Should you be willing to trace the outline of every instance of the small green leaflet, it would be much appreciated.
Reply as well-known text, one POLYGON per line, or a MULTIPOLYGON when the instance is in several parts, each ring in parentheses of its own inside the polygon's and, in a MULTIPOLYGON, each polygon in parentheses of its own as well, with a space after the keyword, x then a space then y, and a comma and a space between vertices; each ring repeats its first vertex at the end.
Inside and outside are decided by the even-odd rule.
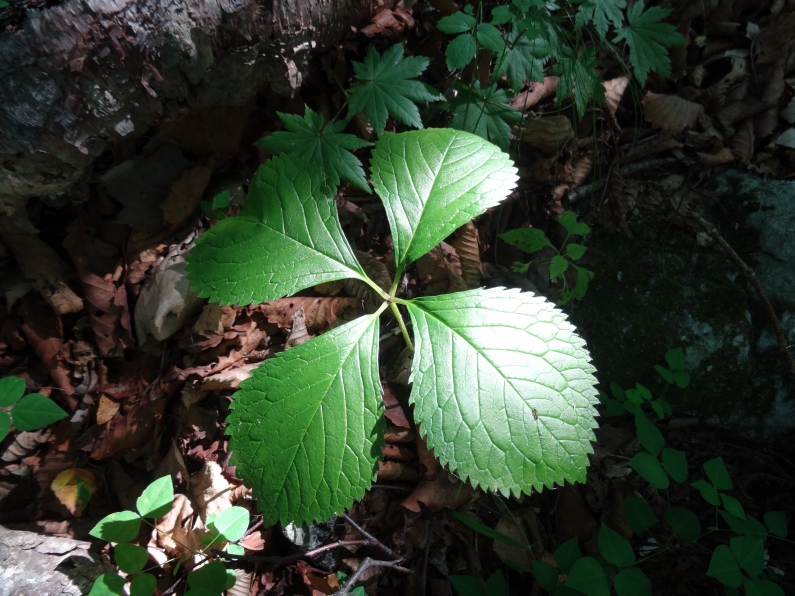
POLYGON ((215 302, 243 305, 277 299, 321 283, 347 278, 367 279, 342 232, 333 200, 321 172, 315 165, 294 155, 286 154, 271 159, 259 168, 250 186, 246 203, 240 215, 224 219, 197 239, 195 247, 188 253, 188 276, 196 293, 215 302))
POLYGON ((377 364, 379 329, 378 312, 355 320, 284 352, 260 365, 236 394, 227 432, 231 437, 232 463, 251 488, 267 525, 279 522, 309 523, 327 519, 337 512, 342 512, 363 496, 373 479, 382 441, 381 390, 377 364))
POLYGON ((660 22, 670 14, 671 10, 653 6, 644 12, 644 0, 638 0, 627 12, 628 25, 619 28, 615 41, 625 40, 630 50, 630 61, 634 68, 635 76, 641 86, 645 85, 648 73, 653 70, 664 76, 670 76, 670 60, 666 48, 684 43, 684 39, 672 24, 660 22))
POLYGON ((585 47, 579 55, 576 50, 568 46, 562 46, 561 53, 551 72, 561 77, 558 84, 556 100, 560 104, 573 91, 578 116, 582 118, 586 108, 591 99, 596 103, 601 104, 605 103, 605 91, 602 78, 596 72, 597 63, 595 49, 591 47, 585 47))
POLYGON ((585 0, 581 5, 578 11, 575 22, 575 29, 580 29, 589 22, 593 22, 594 27, 603 41, 606 37, 607 32, 611 22, 617 28, 621 27, 624 19, 623 10, 626 6, 626 0, 585 0))
POLYGON ((19 400, 23 395, 26 387, 24 379, 19 377, 11 376, 0 379, 0 407, 8 407, 19 401, 19 400))
POLYGON ((527 31, 522 32, 518 27, 514 27, 508 37, 508 48, 504 54, 498 56, 495 72, 497 76, 507 74, 508 81, 513 89, 518 92, 524 85, 526 80, 544 81, 544 66, 551 52, 550 45, 540 36, 530 39, 527 31))
POLYGON ((583 340, 578 337, 564 315, 541 297, 515 290, 497 288, 415 299, 407 304, 415 335, 416 349, 412 370, 413 385, 410 400, 415 406, 415 419, 440 462, 475 486, 499 490, 503 495, 526 493, 570 481, 583 481, 592 446, 596 398, 595 380, 583 340))
POLYGON ((136 507, 141 517, 153 518, 157 519, 167 514, 170 510, 174 500, 174 496, 172 480, 170 475, 159 478, 151 483, 137 500, 136 507))
POLYGON ((352 62, 356 77, 361 83, 350 89, 350 116, 363 111, 379 136, 383 133, 388 115, 409 126, 423 128, 416 102, 435 101, 444 99, 435 89, 421 82, 412 79, 420 75, 428 66, 429 60, 423 57, 403 57, 404 49, 401 44, 396 44, 387 49, 381 56, 371 45, 363 62, 352 62))
POLYGON ((234 542, 242 538, 248 528, 250 515, 244 507, 233 506, 220 512, 216 517, 213 523, 216 529, 227 541, 234 542))
POLYGON ((472 133, 497 145, 504 150, 508 149, 511 138, 510 125, 520 123, 523 117, 522 113, 509 105, 509 97, 505 89, 497 89, 496 84, 484 89, 477 80, 472 87, 463 86, 456 97, 451 101, 447 110, 454 114, 450 124, 452 128, 472 133))
POLYGON ((458 34, 467 32, 471 30, 475 27, 477 21, 474 17, 462 11, 460 11, 442 18, 437 22, 437 29, 442 32, 448 34, 458 34))
POLYGON ((387 134, 377 142, 371 162, 373 187, 384 203, 392 232, 396 265, 403 268, 425 254, 455 230, 502 200, 514 189, 517 180, 516 169, 506 154, 474 135, 449 129, 430 129, 397 134, 387 134))
POLYGON ((22 431, 30 431, 42 428, 56 421, 66 418, 69 415, 51 399, 39 393, 33 393, 22 397, 14 406, 11 413, 12 420, 17 430, 22 431))
POLYGON ((457 36, 449 43, 445 51, 447 68, 452 71, 463 68, 469 64, 474 57, 477 50, 477 41, 473 35, 468 33, 457 36))
POLYGON ((324 118, 306 106, 304 116, 276 113, 285 125, 286 131, 276 132, 256 142, 255 145, 261 149, 276 154, 292 152, 313 163, 322 163, 324 173, 329 184, 335 189, 343 179, 366 191, 370 192, 361 163, 350 151, 372 145, 352 134, 343 134, 347 121, 330 122, 324 125, 324 118))

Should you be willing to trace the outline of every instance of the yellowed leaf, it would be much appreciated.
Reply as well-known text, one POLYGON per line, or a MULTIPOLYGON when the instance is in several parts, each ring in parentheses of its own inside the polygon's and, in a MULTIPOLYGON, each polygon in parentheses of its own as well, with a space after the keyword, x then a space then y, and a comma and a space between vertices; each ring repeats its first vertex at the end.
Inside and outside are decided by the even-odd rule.
POLYGON ((65 470, 56 476, 51 484, 51 488, 58 499, 71 513, 77 517, 81 516, 92 495, 96 492, 97 486, 97 481, 92 472, 82 469, 73 468, 65 470))

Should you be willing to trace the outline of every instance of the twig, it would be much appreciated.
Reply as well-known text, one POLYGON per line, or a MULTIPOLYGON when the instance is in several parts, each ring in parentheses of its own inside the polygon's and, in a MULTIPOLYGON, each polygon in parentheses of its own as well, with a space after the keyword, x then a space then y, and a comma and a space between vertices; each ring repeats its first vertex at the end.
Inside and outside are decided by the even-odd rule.
POLYGON ((705 232, 719 244, 726 254, 735 264, 746 279, 755 289, 762 303, 769 320, 773 327, 790 379, 795 383, 795 362, 789 352, 785 333, 771 303, 767 297, 761 284, 755 273, 731 247, 714 226, 695 212, 691 211, 690 215, 703 228, 705 232))
POLYGON ((365 540, 338 541, 313 549, 304 553, 299 553, 285 557, 271 556, 245 555, 236 555, 217 550, 212 550, 218 557, 235 561, 256 562, 282 564, 287 564, 305 558, 313 558, 328 551, 341 547, 370 546, 380 548, 385 548, 378 540, 363 539, 365 540))
POLYGON ((336 594, 339 596, 347 595, 362 575, 371 567, 384 567, 396 570, 402 573, 411 574, 411 570, 399 565, 399 561, 388 561, 376 560, 366 557, 361 563, 354 574, 347 580, 336 594))
POLYGON ((420 581, 420 588, 419 590, 420 596, 426 596, 427 578, 427 569, 431 542, 433 534, 434 526, 436 519, 436 515, 433 515, 431 519, 426 540, 426 544, 424 550, 420 581))
POLYGON ((397 560, 403 558, 361 527, 347 514, 343 513, 342 516, 353 528, 368 540, 372 541, 372 545, 377 547, 388 555, 397 560))

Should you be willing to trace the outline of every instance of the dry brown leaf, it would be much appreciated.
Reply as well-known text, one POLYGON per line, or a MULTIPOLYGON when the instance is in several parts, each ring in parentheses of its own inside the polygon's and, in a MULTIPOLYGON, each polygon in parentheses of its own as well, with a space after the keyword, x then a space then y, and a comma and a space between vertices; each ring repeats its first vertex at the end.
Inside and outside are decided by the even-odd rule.
POLYGON ((754 126, 755 137, 762 139, 768 137, 774 133, 778 127, 779 109, 778 107, 783 95, 785 88, 784 76, 785 58, 777 60, 770 70, 764 92, 761 99, 772 106, 769 109, 759 114, 755 119, 754 126))
POLYGON ((120 453, 139 448, 151 442, 156 433, 157 428, 169 401, 165 396, 151 402, 151 396, 147 395, 139 402, 130 406, 125 413, 118 412, 109 422, 105 435, 95 446, 91 454, 92 459, 103 459, 120 453))
POLYGON ((538 103, 556 92, 559 78, 555 76, 544 77, 544 82, 531 81, 529 85, 528 90, 521 93, 510 101, 510 105, 516 109, 523 111, 529 110, 538 103))
POLYGON ((421 477, 415 466, 406 464, 401 462, 397 462, 378 460, 377 478, 382 481, 399 481, 416 482, 421 477))
POLYGON ((63 244, 72 259, 81 281, 96 342, 102 355, 107 355, 120 343, 122 347, 129 347, 133 344, 131 321, 126 289, 122 278, 124 269, 120 257, 113 268, 100 276, 92 265, 89 253, 93 247, 94 252, 103 252, 112 254, 112 248, 87 230, 83 217, 79 218, 69 225, 63 244))
POLYGON ((564 182, 557 184, 553 190, 553 198, 557 203, 556 207, 560 208, 560 212, 563 212, 559 202, 565 194, 582 184, 589 176, 593 168, 593 163, 590 152, 581 156, 573 170, 570 179, 564 182))
POLYGON ((35 290, 39 292, 59 315, 80 312, 83 308, 83 302, 68 286, 67 280, 75 277, 74 273, 67 263, 48 245, 38 237, 26 232, 15 224, 11 218, 0 215, 0 236, 6 246, 14 256, 20 268, 35 290))
POLYGON ((409 496, 402 502, 400 506, 419 514, 422 510, 421 503, 434 513, 447 508, 457 508, 472 500, 476 491, 467 483, 462 484, 461 480, 447 473, 441 472, 433 480, 421 480, 409 496))
POLYGON ((604 82, 606 103, 607 107, 612 115, 615 115, 618 107, 625 91, 628 85, 628 78, 625 76, 621 76, 604 82))
POLYGON ((417 455, 421 466, 423 470, 423 479, 428 480, 434 479, 442 470, 442 466, 441 465, 435 456, 432 449, 428 449, 426 439, 418 434, 416 440, 417 455))
POLYGON ((389 384, 384 382, 382 385, 383 390, 382 395, 382 399, 385 409, 384 415, 395 427, 410 428, 411 426, 400 403, 394 394, 389 384))
POLYGON ((300 308, 304 309, 306 329, 316 334, 336 322, 338 317, 348 309, 358 309, 360 301, 356 298, 318 297, 294 297, 275 300, 256 306, 256 310, 266 315, 268 321, 277 325, 282 328, 291 328, 294 315, 300 308))
POLYGON ((259 362, 254 363, 250 363, 234 368, 228 368, 218 373, 210 375, 203 380, 201 387, 201 392, 216 391, 220 391, 239 387, 242 382, 251 377, 252 371, 259 366, 259 362))
POLYGON ((160 206, 163 214, 163 222, 170 229, 175 229, 197 211, 201 202, 204 192, 212 176, 212 168, 205 166, 197 166, 184 171, 179 179, 172 183, 169 193, 160 206))
POLYGON ((120 408, 120 403, 113 400, 103 393, 100 394, 96 417, 96 423, 100 425, 110 421, 116 414, 120 408))
POLYGON ((218 463, 208 460, 200 470, 190 480, 190 489, 199 507, 199 514, 202 520, 206 522, 207 517, 232 507, 231 486, 222 473, 222 468, 218 463))
POLYGON ((233 326, 236 318, 236 310, 233 306, 222 305, 218 303, 208 303, 203 309, 192 329, 195 333, 209 337, 224 334, 224 328, 233 326))
POLYGON ((169 557, 184 555, 190 556, 202 549, 201 538, 209 533, 196 518, 196 513, 189 498, 183 494, 176 494, 170 512, 163 517, 155 521, 154 526, 158 531, 153 533, 147 549, 153 556, 158 546, 164 549, 169 557))
POLYGON ((77 407, 77 401, 71 396, 76 392, 70 381, 68 372, 62 362, 63 332, 62 321, 41 297, 35 294, 29 294, 21 298, 18 313, 24 322, 20 327, 27 341, 48 371, 53 383, 70 403, 71 408, 77 407))
POLYGON ((538 117, 530 115, 517 130, 519 136, 522 141, 544 153, 551 154, 557 154, 575 136, 570 119, 563 115, 538 117))
POLYGON ((273 526, 269 526, 268 528, 256 530, 243 539, 240 543, 246 550, 253 551, 262 551, 267 548, 272 536, 273 526))
POLYGON ((481 284, 481 265, 478 233, 477 229, 472 222, 469 222, 457 230, 456 237, 452 244, 460 260, 462 273, 462 276, 469 289, 479 288, 481 284))
MULTIPOLYGON (((414 20, 411 14, 410 10, 392 10, 388 8, 382 10, 373 17, 370 24, 361 29, 361 33, 371 37, 377 34, 384 34, 391 37, 399 34, 403 32, 405 28, 412 28, 414 25, 414 20)), ((401 1, 398 5, 401 9, 403 5, 401 1)))
POLYGON ((730 139, 729 144, 733 152, 743 163, 748 164, 754 155, 754 144, 755 140, 754 133, 754 120, 749 118, 740 123, 734 136, 730 139))
POLYGON ((98 484, 94 474, 89 470, 73 468, 65 470, 56 476, 51 484, 51 488, 58 500, 76 517, 80 517, 92 495, 96 492, 98 484))
POLYGON ((313 336, 309 334, 306 324, 306 316, 302 305, 293 315, 292 320, 292 328, 285 342, 285 350, 302 344, 312 339, 313 336))
MULTIPOLYGON (((527 568, 532 568, 532 564, 535 557, 530 549, 511 546, 503 543, 499 541, 495 541, 493 547, 494 551, 504 563, 509 561, 527 568)), ((501 516, 494 529, 498 532, 509 537, 518 543, 529 547, 528 542, 523 529, 516 524, 521 524, 521 518, 512 518, 505 516, 501 516)))
POLYGON ((415 432, 413 429, 399 428, 387 428, 384 432, 384 440, 388 443, 405 443, 415 441, 415 432))
POLYGON ((423 295, 429 296, 466 290, 468 286, 461 274, 460 262, 454 249, 449 245, 443 242, 415 261, 419 280, 419 284, 423 291, 423 295))
POLYGON ((761 113, 769 109, 772 105, 767 102, 753 97, 747 97, 743 99, 726 105, 717 113, 717 119, 724 127, 728 127, 736 123, 761 113))
POLYGON ((417 454, 410 449, 399 444, 391 444, 387 443, 381 447, 382 456, 391 460, 403 462, 409 462, 417 459, 417 454))
POLYGON ((660 153, 677 149, 681 149, 685 146, 680 142, 669 136, 662 132, 655 140, 632 146, 620 156, 620 162, 622 165, 647 158, 660 153))
POLYGON ((792 33, 795 29, 795 12, 788 12, 773 21, 771 25, 759 33, 755 38, 752 47, 754 51, 753 59, 757 66, 773 64, 780 59, 787 57, 795 41, 792 33))
POLYGON ((703 106, 686 100, 674 95, 660 95, 648 91, 642 102, 645 119, 655 127, 670 131, 674 133, 679 133, 694 126, 703 110, 703 106))
POLYGON ((733 162, 735 158, 734 154, 730 148, 724 147, 718 152, 714 154, 697 153, 700 164, 707 166, 714 166, 721 165, 733 162))
POLYGON ((558 522, 558 531, 563 541, 576 536, 582 541, 588 541, 597 529, 597 523, 586 502, 582 495, 580 485, 566 483, 558 492, 558 503, 556 511, 558 522))
MULTIPOLYGON (((384 261, 376 258, 372 254, 362 251, 354 249, 354 254, 368 277, 385 291, 389 290, 392 281, 392 277, 389 272, 384 261)), ((375 312, 383 303, 383 299, 375 293, 373 289, 363 281, 354 279, 347 279, 343 281, 343 287, 348 294, 364 300, 366 312, 371 313, 375 312)))

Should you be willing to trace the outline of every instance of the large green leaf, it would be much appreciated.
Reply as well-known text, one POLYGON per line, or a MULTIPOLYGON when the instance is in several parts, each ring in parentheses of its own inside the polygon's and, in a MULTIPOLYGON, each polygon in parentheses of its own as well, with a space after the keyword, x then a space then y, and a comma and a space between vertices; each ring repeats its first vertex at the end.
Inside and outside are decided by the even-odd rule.
POLYGON ((415 299, 407 304, 413 325, 416 348, 412 369, 413 386, 410 401, 415 404, 415 419, 440 462, 474 485, 517 495, 568 481, 584 481, 593 434, 597 390, 585 344, 563 314, 542 298, 529 293, 497 288, 415 299))
POLYGON ((370 487, 381 442, 381 391, 377 363, 379 332, 378 315, 362 317, 282 353, 259 366, 236 394, 227 432, 231 437, 232 461, 238 473, 252 489, 267 526, 279 521, 301 523, 327 519, 349 507, 370 487))
POLYGON ((287 130, 276 132, 256 142, 255 145, 264 150, 276 154, 287 152, 292 152, 316 164, 322 164, 324 173, 330 185, 336 187, 342 178, 369 193, 370 189, 366 181, 361 161, 349 151, 362 148, 372 144, 353 135, 342 133, 348 121, 330 122, 324 125, 324 118, 306 106, 304 116, 280 113, 276 112, 287 130))
POLYGON ((387 117, 391 116, 404 124, 418 128, 423 128, 416 102, 437 101, 444 98, 435 89, 417 80, 412 80, 423 72, 429 64, 428 58, 418 56, 414 57, 403 57, 404 49, 401 44, 396 44, 387 49, 381 56, 371 45, 363 62, 352 61, 355 76, 361 83, 350 89, 350 115, 363 111, 378 134, 382 134, 386 124, 387 117))
POLYGON ((315 165, 294 155, 286 154, 270 160, 259 168, 250 186, 247 201, 241 214, 223 220, 200 237, 187 257, 189 278, 199 295, 224 304, 242 304, 259 303, 289 295, 316 284, 347 278, 366 279, 365 275, 342 232, 332 197, 321 172, 315 165))
POLYGON ((508 156, 493 145, 474 135, 449 129, 428 129, 398 134, 387 134, 377 142, 371 162, 373 186, 383 201, 391 227, 396 264, 400 268, 421 257, 456 229, 501 201, 514 189, 517 180, 516 171, 508 156))

